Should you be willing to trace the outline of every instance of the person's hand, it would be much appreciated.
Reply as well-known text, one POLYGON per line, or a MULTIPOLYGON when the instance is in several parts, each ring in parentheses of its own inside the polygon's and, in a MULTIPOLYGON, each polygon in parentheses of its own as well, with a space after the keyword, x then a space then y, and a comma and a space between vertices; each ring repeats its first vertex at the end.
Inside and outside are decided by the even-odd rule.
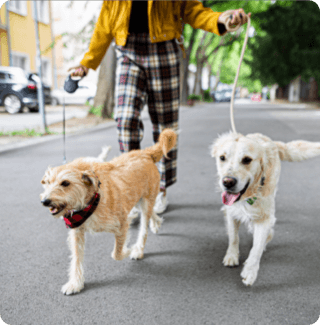
POLYGON ((237 9, 236 11, 235 9, 230 18, 231 18, 231 24, 234 25, 238 25, 238 24, 242 25, 248 22, 248 16, 251 17, 251 13, 250 13, 247 15, 244 11, 243 9, 237 9))
POLYGON ((75 76, 82 77, 87 75, 89 70, 87 67, 80 65, 79 66, 73 67, 72 66, 69 70, 68 68, 68 72, 72 70, 74 70, 71 74, 71 76, 75 76))

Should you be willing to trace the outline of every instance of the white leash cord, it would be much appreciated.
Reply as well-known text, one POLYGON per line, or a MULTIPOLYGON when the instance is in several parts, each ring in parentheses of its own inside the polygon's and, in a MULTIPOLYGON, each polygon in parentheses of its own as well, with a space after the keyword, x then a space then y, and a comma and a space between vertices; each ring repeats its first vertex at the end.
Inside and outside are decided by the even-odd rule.
POLYGON ((243 61, 244 54, 246 47, 248 39, 249 29, 250 29, 251 21, 250 17, 248 16, 247 28, 245 38, 243 45, 241 54, 237 71, 233 87, 231 99, 230 108, 230 118, 232 130, 235 133, 237 133, 235 126, 234 119, 234 100, 237 83, 240 71, 242 61, 243 61))

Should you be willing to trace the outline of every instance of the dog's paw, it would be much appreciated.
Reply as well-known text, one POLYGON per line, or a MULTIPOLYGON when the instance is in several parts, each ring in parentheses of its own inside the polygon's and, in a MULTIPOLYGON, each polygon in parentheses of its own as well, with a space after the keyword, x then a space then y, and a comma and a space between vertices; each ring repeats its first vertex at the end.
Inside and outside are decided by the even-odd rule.
POLYGON ((227 253, 224 258, 223 261, 224 266, 232 267, 240 265, 239 264, 239 258, 238 254, 231 253, 227 253))
POLYGON ((111 257, 115 260, 120 261, 129 256, 131 252, 131 250, 132 249, 124 248, 122 252, 120 254, 116 254, 114 250, 111 254, 111 257))
POLYGON ((143 249, 141 247, 134 245, 131 249, 130 258, 135 260, 142 259, 143 259, 144 255, 143 249))
POLYGON ((164 219, 156 215, 153 215, 151 219, 150 220, 150 227, 151 231, 155 234, 157 234, 162 224, 163 220, 164 219))
POLYGON ((244 267, 241 273, 242 281, 246 286, 252 286, 255 281, 257 277, 259 268, 259 265, 248 265, 248 262, 244 267))
POLYGON ((78 293, 84 288, 84 284, 83 282, 69 281, 62 287, 61 292, 66 295, 70 295, 73 294, 78 293))

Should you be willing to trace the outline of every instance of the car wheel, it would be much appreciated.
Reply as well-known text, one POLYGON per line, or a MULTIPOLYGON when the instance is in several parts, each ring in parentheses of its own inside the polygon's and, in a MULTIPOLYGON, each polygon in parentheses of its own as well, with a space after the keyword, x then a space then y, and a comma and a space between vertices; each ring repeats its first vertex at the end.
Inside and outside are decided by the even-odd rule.
POLYGON ((59 102, 57 98, 52 98, 51 101, 51 105, 55 106, 59 105, 59 102))
POLYGON ((39 112, 39 107, 37 106, 35 107, 28 107, 30 113, 35 113, 39 112))
POLYGON ((21 100, 17 95, 13 94, 10 94, 5 97, 3 102, 4 104, 5 110, 10 114, 14 114, 22 112, 23 106, 23 104, 21 100))
POLYGON ((92 96, 90 99, 89 97, 87 101, 90 106, 93 106, 94 104, 94 99, 92 96))

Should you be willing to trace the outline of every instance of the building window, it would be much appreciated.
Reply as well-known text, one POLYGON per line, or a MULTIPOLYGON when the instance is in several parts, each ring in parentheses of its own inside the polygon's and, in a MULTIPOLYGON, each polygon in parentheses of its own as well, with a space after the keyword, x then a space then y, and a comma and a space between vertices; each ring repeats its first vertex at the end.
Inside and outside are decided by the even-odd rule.
POLYGON ((47 0, 37 0, 36 3, 37 7, 37 11, 38 21, 45 24, 49 24, 50 23, 49 16, 49 5, 47 0))
POLYGON ((29 60, 28 55, 20 53, 12 52, 12 66, 17 67, 19 67, 26 71, 29 71, 29 60))
POLYGON ((9 1, 8 2, 9 6, 9 10, 16 13, 20 15, 27 16, 27 1, 17 0, 11 0, 9 1))

